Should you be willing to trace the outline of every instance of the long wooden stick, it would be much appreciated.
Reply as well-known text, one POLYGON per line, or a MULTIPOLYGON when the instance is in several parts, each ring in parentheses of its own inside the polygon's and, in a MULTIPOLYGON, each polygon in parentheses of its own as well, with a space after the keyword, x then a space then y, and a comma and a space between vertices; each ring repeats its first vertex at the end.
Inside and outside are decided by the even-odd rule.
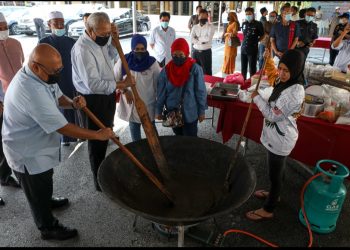
MULTIPOLYGON (((169 200, 174 204, 173 198, 172 196, 167 190, 164 186, 147 168, 143 166, 133 154, 115 137, 111 139, 113 140, 112 141, 117 144, 123 153, 127 155, 129 159, 131 159, 142 172, 149 178, 151 182, 153 182, 162 193, 166 195, 169 200)), ((104 124, 86 107, 85 106, 82 110, 86 113, 89 118, 100 128, 102 129, 106 128, 104 124)))
MULTIPOLYGON (((154 157, 159 170, 164 178, 170 179, 170 171, 168 165, 161 147, 157 132, 153 125, 151 121, 146 107, 139 95, 134 82, 131 88, 133 93, 135 105, 137 111, 141 121, 144 130, 150 147, 154 157)), ((132 79, 130 70, 121 46, 119 40, 113 37, 113 41, 118 52, 123 66, 128 78, 132 79)))
MULTIPOLYGON (((229 181, 232 169, 236 163, 239 149, 241 142, 244 136, 245 131, 250 117, 252 108, 253 106, 253 99, 252 99, 249 106, 248 111, 246 115, 244 123, 241 131, 239 139, 237 142, 233 158, 231 162, 230 163, 228 171, 226 175, 225 182, 225 184, 224 185, 227 190, 229 189, 229 181)), ((261 70, 259 76, 258 81, 256 85, 255 91, 258 91, 261 80, 263 73, 265 70, 267 58, 265 58, 262 69, 261 70)), ((270 49, 270 39, 269 39, 267 44, 266 47, 270 49)))

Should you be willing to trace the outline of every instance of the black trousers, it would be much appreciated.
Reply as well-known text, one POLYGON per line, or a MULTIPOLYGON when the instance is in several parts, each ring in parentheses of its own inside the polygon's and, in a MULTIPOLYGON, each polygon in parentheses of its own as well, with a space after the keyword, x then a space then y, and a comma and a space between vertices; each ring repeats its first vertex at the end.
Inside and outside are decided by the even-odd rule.
POLYGON ((284 177, 284 172, 287 156, 282 156, 274 154, 269 151, 268 150, 267 157, 269 172, 270 185, 269 195, 265 202, 264 207, 263 207, 265 211, 272 213, 276 207, 280 194, 284 177))
MULTIPOLYGON (((303 68, 305 68, 305 63, 307 58, 310 51, 310 48, 308 47, 304 47, 300 48, 295 48, 298 50, 302 52, 303 54, 304 52, 305 58, 303 68)), ((302 74, 302 78, 304 83, 305 88, 307 85, 307 80, 305 78, 304 71, 302 74)))
POLYGON ((241 54, 241 71, 245 81, 247 77, 248 64, 249 62, 249 66, 250 76, 251 77, 256 73, 257 69, 257 63, 258 51, 257 53, 249 54, 241 54))
POLYGON ((1 131, 2 127, 3 120, 3 116, 1 114, 0 121, 0 179, 2 182, 6 182, 9 177, 11 176, 12 172, 12 171, 8 164, 4 154, 3 152, 2 139, 1 131))
POLYGON ((202 68, 205 75, 212 75, 212 51, 211 49, 205 50, 198 50, 194 49, 193 56, 193 57, 196 61, 202 68))
MULTIPOLYGON (((99 95, 95 94, 89 95, 84 95, 87 103, 87 106, 96 117, 107 127, 113 128, 113 124, 116 107, 116 97, 115 93, 108 95, 99 95)), ((95 186, 98 187, 97 174, 99 167, 101 163, 105 157, 108 144, 108 140, 106 141, 92 140, 88 140, 88 149, 89 157, 91 168, 93 174, 95 186)), ((98 130, 100 129, 91 119, 87 118, 88 129, 94 130, 98 130)))
POLYGON ((334 63, 337 56, 339 52, 339 50, 337 50, 330 48, 330 56, 329 63, 332 67, 334 63))
POLYGON ((53 192, 53 169, 44 172, 39 174, 31 175, 25 169, 25 173, 22 173, 15 171, 14 172, 25 194, 27 200, 29 204, 31 211, 33 217, 36 225, 39 230, 49 229, 53 227, 57 220, 53 215, 51 211, 51 200, 53 192))

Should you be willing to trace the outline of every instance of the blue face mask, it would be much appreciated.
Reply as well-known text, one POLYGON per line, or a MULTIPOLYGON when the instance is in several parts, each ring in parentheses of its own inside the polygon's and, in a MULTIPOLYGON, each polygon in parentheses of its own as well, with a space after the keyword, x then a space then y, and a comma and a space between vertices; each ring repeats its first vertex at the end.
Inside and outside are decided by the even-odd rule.
POLYGON ((285 16, 286 21, 291 21, 292 19, 292 14, 286 14, 286 18, 285 16))
POLYGON ((161 22, 160 25, 161 23, 161 27, 165 29, 168 28, 169 22, 161 22))
POLYGON ((253 15, 246 15, 246 20, 249 22, 253 20, 253 15))
POLYGON ((57 36, 61 37, 61 36, 65 35, 66 31, 65 29, 53 29, 52 33, 53 31, 53 35, 54 34, 57 36))
POLYGON ((308 22, 310 22, 314 20, 314 17, 312 16, 305 16, 305 20, 308 22))

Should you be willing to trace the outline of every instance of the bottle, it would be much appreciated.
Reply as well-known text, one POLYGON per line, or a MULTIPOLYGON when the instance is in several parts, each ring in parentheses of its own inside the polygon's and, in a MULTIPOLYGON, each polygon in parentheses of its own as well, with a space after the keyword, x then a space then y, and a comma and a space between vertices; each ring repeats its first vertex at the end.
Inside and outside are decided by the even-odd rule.
POLYGON ((350 84, 350 64, 347 65, 346 76, 346 83, 350 84))
MULTIPOLYGON (((336 175, 337 166, 336 165, 332 165, 331 167, 327 172, 333 175, 336 175)), ((329 175, 324 175, 324 179, 323 177, 324 182, 329 183, 331 182, 332 177, 328 176, 329 175)))

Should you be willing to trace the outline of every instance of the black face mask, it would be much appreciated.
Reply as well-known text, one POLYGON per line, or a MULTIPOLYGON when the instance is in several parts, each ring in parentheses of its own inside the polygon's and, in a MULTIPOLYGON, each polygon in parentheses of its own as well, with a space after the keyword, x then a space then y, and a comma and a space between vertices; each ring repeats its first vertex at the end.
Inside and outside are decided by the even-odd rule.
POLYGON ((201 19, 199 20, 200 24, 205 25, 208 21, 208 19, 201 19))
POLYGON ((99 45, 100 46, 105 46, 107 44, 110 37, 111 36, 104 37, 96 36, 95 43, 99 45))
POLYGON ((187 59, 188 58, 184 57, 172 56, 173 62, 174 60, 175 65, 180 66, 184 64, 187 59))
POLYGON ((147 55, 149 53, 145 52, 134 52, 135 57, 138 61, 142 61, 147 55))
POLYGON ((60 78, 60 73, 55 73, 57 74, 48 75, 48 80, 45 82, 48 84, 54 84, 59 82, 60 78))

